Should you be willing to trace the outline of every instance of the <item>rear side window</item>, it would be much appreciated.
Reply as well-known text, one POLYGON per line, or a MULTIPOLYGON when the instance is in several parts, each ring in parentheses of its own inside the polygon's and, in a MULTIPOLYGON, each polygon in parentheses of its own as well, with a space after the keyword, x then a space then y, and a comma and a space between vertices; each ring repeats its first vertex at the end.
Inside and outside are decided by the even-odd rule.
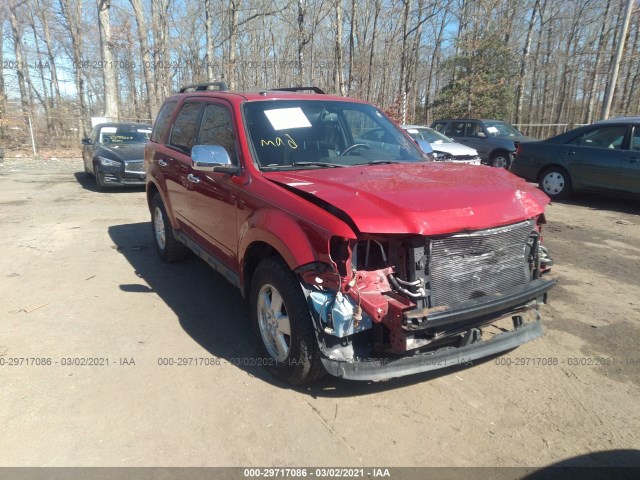
POLYGON ((632 142, 631 147, 632 150, 640 151, 640 125, 634 128, 634 134, 632 138, 632 142))
POLYGON ((189 155, 194 144, 196 131, 196 127, 202 104, 198 102, 190 102, 184 104, 173 126, 171 134, 170 145, 180 149, 189 155))
POLYGON ((164 104, 157 116, 154 124, 153 129, 151 136, 151 141, 158 142, 160 138, 165 138, 170 119, 176 107, 177 103, 176 101, 172 101, 164 104))
POLYGON ((582 134, 570 141, 569 144, 600 148, 615 149, 621 149, 627 129, 627 126, 607 126, 588 131, 582 134))

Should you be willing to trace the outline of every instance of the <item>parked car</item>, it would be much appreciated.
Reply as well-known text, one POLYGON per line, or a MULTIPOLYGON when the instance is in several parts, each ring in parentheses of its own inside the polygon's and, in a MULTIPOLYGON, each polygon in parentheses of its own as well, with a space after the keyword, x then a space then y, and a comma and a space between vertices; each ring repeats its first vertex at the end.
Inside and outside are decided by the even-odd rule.
POLYGON ((108 187, 117 186, 145 185, 144 160, 144 146, 151 133, 151 125, 139 123, 119 123, 111 122, 100 124, 94 127, 89 137, 82 140, 83 148, 82 153, 85 173, 94 176, 97 188, 101 190, 108 187))
POLYGON ((496 167, 508 169, 515 155, 517 145, 524 141, 535 141, 536 139, 524 135, 509 123, 499 120, 477 119, 462 119, 448 119, 438 120, 432 123, 431 127, 447 136, 476 150, 479 154, 483 163, 496 167))
POLYGON ((640 117, 623 117, 584 126, 539 142, 519 144, 517 159, 510 168, 513 173, 533 182, 538 182, 541 189, 550 197, 555 199, 568 197, 572 191, 585 191, 616 192, 630 194, 640 194, 640 117))
MULTIPOLYGON (((385 143, 389 143, 390 139, 386 138, 390 135, 388 131, 382 128, 377 127, 362 132, 358 134, 358 138, 354 139, 354 141, 365 144, 371 144, 374 146, 381 146, 385 143)), ((429 160, 433 161, 437 160, 435 153, 427 141, 420 139, 414 139, 420 148, 429 160)))
POLYGON ((223 82, 187 86, 164 101, 145 151, 146 188, 154 243, 160 258, 168 262, 182 260, 190 249, 237 287, 249 302, 251 323, 262 352, 259 365, 267 366, 278 377, 293 384, 307 383, 327 372, 335 376, 363 380, 381 380, 454 365, 508 350, 543 334, 538 309, 555 282, 545 276, 551 262, 539 240, 548 196, 508 172, 487 167, 428 161, 415 142, 382 111, 363 101, 326 95, 318 87, 256 92, 230 92, 223 82), (382 141, 362 137, 374 129, 383 129, 382 141))
POLYGON ((477 165, 481 165, 481 160, 476 150, 462 144, 458 143, 435 130, 429 127, 413 125, 403 125, 402 128, 406 130, 412 138, 417 141, 427 141, 437 161, 447 161, 477 165))

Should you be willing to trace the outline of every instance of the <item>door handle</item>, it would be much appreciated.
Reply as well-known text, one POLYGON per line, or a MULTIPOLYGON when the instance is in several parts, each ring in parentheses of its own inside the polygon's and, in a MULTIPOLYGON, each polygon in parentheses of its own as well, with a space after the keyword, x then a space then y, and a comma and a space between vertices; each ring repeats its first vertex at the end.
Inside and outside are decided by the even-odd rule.
POLYGON ((574 155, 576 152, 573 150, 571 150, 567 152, 567 155, 574 155))
POLYGON ((636 157, 630 157, 629 163, 636 163, 640 162, 640 158, 636 157))
POLYGON ((190 182, 195 183, 195 184, 200 183, 201 180, 196 176, 192 174, 188 174, 187 177, 187 178, 190 182))
POLYGON ((157 163, 158 163, 158 165, 162 167, 166 167, 168 164, 164 159, 159 159, 157 163))

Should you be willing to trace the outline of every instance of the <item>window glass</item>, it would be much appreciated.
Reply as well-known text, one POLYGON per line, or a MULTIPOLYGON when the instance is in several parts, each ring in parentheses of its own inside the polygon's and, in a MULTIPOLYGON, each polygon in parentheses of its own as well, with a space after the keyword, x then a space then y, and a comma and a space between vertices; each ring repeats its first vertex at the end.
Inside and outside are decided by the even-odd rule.
POLYGON ((202 104, 197 102, 191 103, 192 102, 184 104, 175 122, 172 130, 170 144, 175 147, 179 148, 186 153, 190 154, 192 148, 195 140, 196 126, 202 104))
POLYGON ((465 126, 465 122, 451 122, 450 126, 447 128, 445 132, 443 132, 446 136, 453 137, 463 137, 464 135, 465 126))
POLYGON ((445 128, 446 123, 442 122, 440 122, 435 124, 433 125, 435 126, 431 127, 439 132, 443 132, 443 131, 445 128))
POLYGON ((482 128, 480 124, 472 122, 470 122, 466 124, 466 136, 471 137, 485 137, 485 135, 482 128))
POLYGON ((157 116, 153 129, 151 136, 151 141, 158 142, 160 138, 164 138, 166 133, 167 128, 169 124, 169 120, 175 109, 178 102, 172 101, 164 104, 157 116))
POLYGON ((228 109, 222 105, 210 104, 205 107, 198 137, 198 144, 205 145, 218 145, 224 147, 227 152, 234 163, 236 163, 236 151, 235 134, 231 115, 228 109))
POLYGON ((640 126, 636 126, 634 129, 634 134, 632 138, 632 150, 640 151, 640 126))
POLYGON ((607 126, 591 130, 583 133, 569 142, 569 144, 600 148, 617 149, 621 149, 627 128, 626 126, 607 126))
POLYGON ((279 100, 248 102, 243 107, 253 149, 262 168, 316 168, 334 165, 344 166, 363 165, 378 162, 415 162, 426 160, 415 143, 405 136, 402 131, 377 109, 370 105, 350 102, 332 101, 279 100))

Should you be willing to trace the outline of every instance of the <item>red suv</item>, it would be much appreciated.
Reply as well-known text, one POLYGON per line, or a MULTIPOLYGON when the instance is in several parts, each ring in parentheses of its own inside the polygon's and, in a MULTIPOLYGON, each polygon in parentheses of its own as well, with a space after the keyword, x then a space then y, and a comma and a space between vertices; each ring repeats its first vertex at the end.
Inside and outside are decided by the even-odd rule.
POLYGON ((163 103, 145 151, 148 202, 157 252, 164 261, 178 261, 191 249, 236 286, 250 302, 251 321, 264 356, 261 360, 280 378, 295 385, 314 380, 326 372, 349 379, 380 380, 468 362, 509 349, 542 335, 538 308, 556 281, 543 276, 552 264, 541 242, 540 230, 548 197, 508 172, 487 167, 430 162, 416 143, 378 108, 358 100, 326 95, 316 87, 255 92, 230 92, 224 83, 189 85, 163 103), (382 137, 366 135, 373 130, 386 132, 382 137))

